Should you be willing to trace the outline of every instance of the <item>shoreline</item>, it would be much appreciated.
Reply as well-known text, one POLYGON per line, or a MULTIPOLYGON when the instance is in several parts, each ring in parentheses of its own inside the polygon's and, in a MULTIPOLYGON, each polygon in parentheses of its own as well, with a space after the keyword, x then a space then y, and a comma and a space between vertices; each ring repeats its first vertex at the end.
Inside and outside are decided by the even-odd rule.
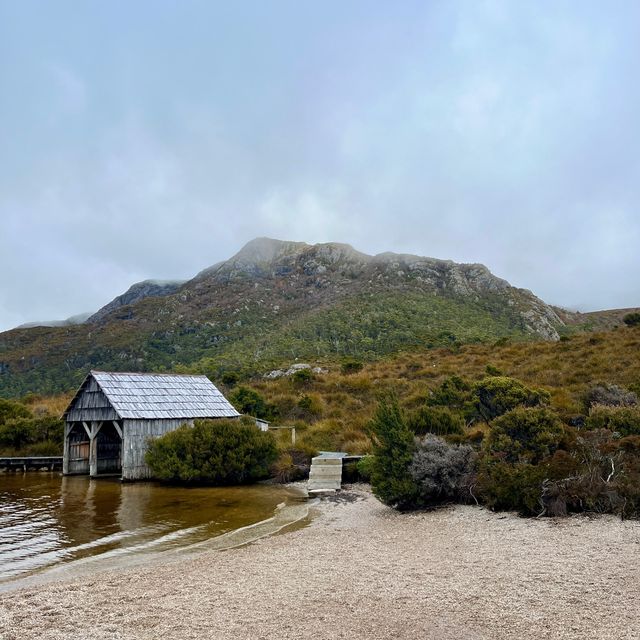
POLYGON ((42 567, 8 579, 0 579, 0 594, 27 588, 76 579, 93 573, 165 564, 208 551, 222 551, 253 543, 259 539, 304 526, 310 521, 311 502, 307 500, 305 483, 290 483, 281 487, 287 492, 283 502, 277 505, 270 517, 216 535, 208 539, 173 548, 155 551, 147 551, 148 543, 120 548, 57 564, 42 567))
POLYGON ((530 520, 473 506, 446 507, 433 511, 400 514, 380 504, 364 486, 358 485, 313 505, 318 514, 306 527, 271 535, 223 551, 203 550, 139 565, 113 569, 0 593, 0 638, 4 640, 80 638, 149 639, 165 636, 172 639, 233 638, 413 638, 428 639, 541 638, 617 640, 640 637, 640 616, 637 611, 637 595, 640 591, 640 521, 622 521, 610 516, 530 520))

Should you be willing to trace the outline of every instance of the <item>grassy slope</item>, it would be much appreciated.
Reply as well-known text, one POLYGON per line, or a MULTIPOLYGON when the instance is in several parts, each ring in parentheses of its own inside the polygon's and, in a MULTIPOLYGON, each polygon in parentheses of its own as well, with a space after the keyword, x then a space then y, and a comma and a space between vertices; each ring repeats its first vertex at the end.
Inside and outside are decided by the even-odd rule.
POLYGON ((255 382, 253 386, 271 403, 284 411, 283 422, 294 422, 301 417, 299 424, 303 428, 301 440, 322 448, 340 448, 354 453, 367 451, 369 446, 365 426, 375 407, 377 394, 390 388, 397 392, 403 405, 408 408, 416 408, 434 388, 448 376, 459 375, 473 381, 483 377, 487 363, 497 367, 505 374, 515 377, 530 385, 543 387, 551 391, 552 405, 565 419, 583 412, 582 397, 589 386, 600 381, 619 384, 640 393, 640 328, 621 328, 605 332, 577 335, 559 342, 522 342, 499 346, 483 344, 468 345, 455 349, 418 350, 368 364, 359 374, 344 376, 336 370, 319 377, 305 389, 296 389, 290 379, 255 382), (304 413, 297 404, 303 395, 309 395, 320 408, 314 417, 304 413), (305 421, 311 425, 304 430, 305 421))
MULTIPOLYGON (((9 373, 0 374, 0 397, 18 396, 28 392, 55 393, 76 387, 89 369, 203 371, 215 377, 227 369, 241 370, 247 374, 259 373, 296 359, 313 359, 331 362, 348 354, 368 361, 403 349, 427 346, 432 347, 469 342, 492 341, 507 335, 519 340, 526 337, 522 319, 498 297, 475 300, 441 296, 413 291, 393 291, 375 295, 356 295, 330 305, 310 308, 300 301, 284 302, 277 314, 254 304, 238 305, 232 312, 227 309, 202 309, 187 319, 166 321, 162 319, 163 301, 148 299, 136 306, 134 317, 96 326, 88 325, 60 328, 44 328, 8 332, 0 336, 0 362, 7 364, 9 373)), ((127 307, 121 313, 126 318, 127 307)))
MULTIPOLYGON (((282 414, 277 423, 298 425, 299 443, 322 449, 342 449, 354 453, 367 452, 370 446, 366 433, 366 424, 376 406, 376 399, 380 392, 391 389, 397 392, 403 406, 411 410, 420 405, 430 392, 449 375, 459 375, 472 381, 482 378, 488 363, 532 386, 541 386, 551 391, 552 405, 565 419, 583 412, 582 396, 591 384, 602 381, 618 384, 640 392, 640 328, 620 328, 604 332, 576 335, 559 342, 514 342, 506 345, 472 344, 451 348, 426 349, 422 347, 400 354, 388 356, 366 365, 360 373, 343 376, 334 362, 328 374, 318 376, 307 386, 297 388, 290 378, 271 380, 254 379, 249 385, 262 394, 282 414), (300 405, 300 400, 306 396, 312 402, 300 405)), ((52 397, 31 399, 32 408, 59 414, 71 397, 69 393, 52 397)), ((216 381, 227 395, 233 390, 216 381)), ((279 435, 285 441, 290 435, 283 431, 279 435)))

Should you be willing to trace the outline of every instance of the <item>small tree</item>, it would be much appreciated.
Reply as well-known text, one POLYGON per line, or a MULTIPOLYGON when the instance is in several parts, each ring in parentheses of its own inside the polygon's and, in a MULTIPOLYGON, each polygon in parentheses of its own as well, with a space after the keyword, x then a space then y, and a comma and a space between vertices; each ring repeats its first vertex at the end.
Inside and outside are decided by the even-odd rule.
POLYGON ((263 396, 256 391, 243 385, 236 388, 234 392, 229 397, 231 402, 239 412, 259 418, 267 418, 269 413, 267 404, 263 396))
POLYGON ((402 510, 417 507, 418 490, 409 470, 415 448, 414 436, 408 427, 395 396, 387 396, 380 399, 375 415, 369 424, 369 430, 372 436, 374 457, 371 472, 371 484, 374 494, 384 503, 402 510))
POLYGON ((509 463, 523 463, 537 464, 550 456, 558 449, 565 433, 565 429, 557 414, 546 408, 539 407, 533 408, 519 407, 510 411, 493 421, 486 443, 487 450, 495 454, 499 454, 500 458, 509 463))
POLYGON ((480 417, 487 422, 519 406, 533 407, 547 404, 550 398, 549 393, 543 390, 529 388, 516 379, 504 376, 489 376, 474 385, 473 392, 475 407, 480 417))
POLYGON ((628 327, 640 326, 640 312, 632 312, 627 314, 623 317, 623 321, 628 327))

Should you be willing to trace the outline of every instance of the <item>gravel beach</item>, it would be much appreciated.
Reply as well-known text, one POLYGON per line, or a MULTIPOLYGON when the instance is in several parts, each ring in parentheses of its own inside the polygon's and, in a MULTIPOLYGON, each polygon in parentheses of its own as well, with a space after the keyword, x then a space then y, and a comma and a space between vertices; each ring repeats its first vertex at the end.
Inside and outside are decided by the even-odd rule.
POLYGON ((530 520, 469 506, 456 506, 429 512, 399 514, 381 505, 364 487, 354 486, 335 499, 320 502, 317 516, 308 527, 262 539, 249 545, 224 551, 208 551, 185 559, 175 556, 148 565, 112 570, 0 594, 0 636, 1 640, 104 639, 300 639, 304 638, 387 639, 391 638, 450 639, 636 639, 640 637, 640 523, 608 517, 530 520))

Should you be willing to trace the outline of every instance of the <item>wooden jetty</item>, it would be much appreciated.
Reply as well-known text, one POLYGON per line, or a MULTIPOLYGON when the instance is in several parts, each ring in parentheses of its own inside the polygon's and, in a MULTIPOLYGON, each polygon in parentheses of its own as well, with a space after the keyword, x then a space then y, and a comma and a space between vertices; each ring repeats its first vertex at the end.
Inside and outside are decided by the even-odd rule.
POLYGON ((63 456, 36 456, 34 457, 0 457, 0 470, 17 472, 36 471, 62 471, 63 465, 63 456))
POLYGON ((313 458, 311 464, 307 489, 309 495, 318 495, 330 493, 334 493, 341 489, 342 477, 343 463, 359 460, 363 456, 357 455, 358 456, 350 455, 344 452, 332 452, 322 451, 319 455, 313 458))

